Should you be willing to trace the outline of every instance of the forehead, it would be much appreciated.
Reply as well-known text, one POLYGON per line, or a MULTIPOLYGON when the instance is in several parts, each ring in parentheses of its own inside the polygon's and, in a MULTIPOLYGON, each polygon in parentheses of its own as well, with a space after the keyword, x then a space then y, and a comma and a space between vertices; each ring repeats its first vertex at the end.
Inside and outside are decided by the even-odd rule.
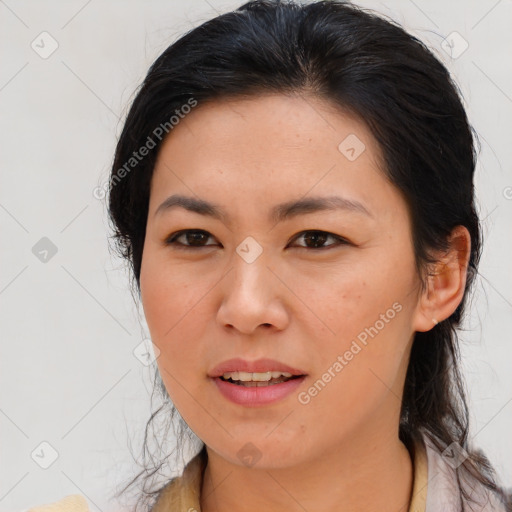
POLYGON ((264 149, 274 149, 278 147, 286 147, 300 149, 307 143, 311 146, 319 145, 330 146, 336 150, 339 143, 349 134, 357 135, 367 146, 372 153, 379 154, 379 147, 362 120, 342 107, 317 96, 296 93, 292 94, 265 93, 261 95, 238 98, 224 98, 199 102, 197 106, 174 126, 162 145, 163 150, 179 138, 181 143, 192 142, 197 145, 214 141, 232 147, 238 139, 251 143, 234 149, 248 151, 259 146, 259 142, 265 141, 264 149))
POLYGON ((386 193, 389 186, 380 168, 381 157, 380 148, 363 121, 324 100, 311 96, 267 94, 241 99, 224 99, 200 103, 173 127, 160 148, 152 180, 150 203, 153 211, 172 192, 224 199, 228 197, 235 200, 241 196, 260 201, 271 200, 276 203, 304 196, 310 192, 317 196, 335 189, 346 192, 346 196, 357 196, 363 202, 376 193, 386 193))

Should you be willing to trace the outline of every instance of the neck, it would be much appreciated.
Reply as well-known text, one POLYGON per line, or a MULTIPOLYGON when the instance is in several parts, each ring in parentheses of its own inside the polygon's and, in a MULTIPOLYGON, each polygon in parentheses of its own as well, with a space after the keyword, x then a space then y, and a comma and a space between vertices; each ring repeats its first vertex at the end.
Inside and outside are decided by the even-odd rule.
POLYGON ((284 510, 314 510, 318 512, 354 512, 362 510, 369 512, 408 512, 411 497, 413 480, 413 466, 408 450, 394 431, 392 436, 377 435, 370 438, 358 436, 346 441, 343 445, 318 455, 313 461, 309 459, 298 466, 273 469, 258 469, 233 464, 208 448, 208 463, 205 470, 201 493, 201 512, 222 512, 226 510, 236 510, 240 512, 255 512, 263 509, 269 512, 276 512, 284 510))

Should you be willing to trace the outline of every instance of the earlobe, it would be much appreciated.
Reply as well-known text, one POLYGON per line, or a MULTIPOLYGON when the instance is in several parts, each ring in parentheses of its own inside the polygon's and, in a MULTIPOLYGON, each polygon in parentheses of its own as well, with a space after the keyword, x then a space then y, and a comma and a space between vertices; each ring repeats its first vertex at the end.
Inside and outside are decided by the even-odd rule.
POLYGON ((457 226, 451 233, 449 248, 446 252, 440 253, 431 273, 429 273, 427 286, 419 301, 413 325, 414 330, 420 332, 428 331, 447 318, 454 312, 462 300, 465 289, 471 245, 471 240, 468 230, 463 226, 457 226))

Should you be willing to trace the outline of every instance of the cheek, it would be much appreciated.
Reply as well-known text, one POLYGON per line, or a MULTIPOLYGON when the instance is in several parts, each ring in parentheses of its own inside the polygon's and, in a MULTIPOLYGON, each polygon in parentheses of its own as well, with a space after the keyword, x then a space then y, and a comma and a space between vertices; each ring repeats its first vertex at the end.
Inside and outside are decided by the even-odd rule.
POLYGON ((159 351, 159 355, 156 361, 161 378, 172 401, 184 418, 194 424, 198 421, 196 417, 201 412, 195 409, 194 402, 190 397, 201 396, 200 389, 203 379, 198 378, 200 372, 204 370, 206 380, 206 369, 201 366, 205 358, 200 344, 193 341, 201 339, 203 330, 197 320, 206 314, 202 309, 203 305, 198 288, 204 285, 198 278, 196 282, 183 278, 183 272, 158 271, 158 267, 147 265, 143 275, 141 271, 141 298, 152 341, 159 351))
POLYGON ((155 340, 163 342, 175 332, 199 304, 202 289, 207 287, 207 282, 199 276, 186 272, 178 265, 170 265, 160 257, 149 253, 144 257, 141 269, 141 298, 145 314, 151 333, 155 340))
POLYGON ((179 265, 169 266, 166 261, 161 261, 147 253, 141 269, 141 298, 152 341, 160 352, 157 362, 163 379, 169 391, 179 389, 179 385, 173 378, 182 383, 186 381, 188 386, 193 386, 198 379, 192 378, 203 373, 206 377, 206 363, 209 359, 204 352, 210 345, 201 341, 208 340, 208 328, 212 315, 208 300, 208 294, 215 285, 215 279, 209 279, 201 272, 191 273, 179 265))
MULTIPOLYGON (((321 320, 327 345, 332 343, 336 344, 336 350, 341 350, 368 327, 372 326, 376 321, 381 328, 380 316, 390 310, 384 321, 389 317, 394 318, 396 311, 391 307, 397 302, 401 304, 408 291, 406 271, 398 272, 385 268, 385 262, 378 264, 361 261, 344 269, 337 269, 329 275, 328 280, 319 275, 314 279, 302 281, 301 290, 301 296, 305 298, 305 304, 317 314, 315 325, 321 320)), ((387 329, 390 322, 386 322, 387 329)))
POLYGON ((308 296, 317 307, 324 324, 329 327, 321 336, 316 335, 317 345, 317 359, 315 379, 320 379, 315 387, 322 398, 312 400, 321 409, 329 404, 336 404, 338 411, 359 411, 359 415, 364 414, 363 409, 371 409, 394 384, 401 367, 410 336, 410 318, 412 307, 410 288, 412 284, 413 266, 404 265, 399 273, 394 265, 381 261, 380 264, 354 266, 350 272, 332 276, 327 292, 309 290, 308 296))

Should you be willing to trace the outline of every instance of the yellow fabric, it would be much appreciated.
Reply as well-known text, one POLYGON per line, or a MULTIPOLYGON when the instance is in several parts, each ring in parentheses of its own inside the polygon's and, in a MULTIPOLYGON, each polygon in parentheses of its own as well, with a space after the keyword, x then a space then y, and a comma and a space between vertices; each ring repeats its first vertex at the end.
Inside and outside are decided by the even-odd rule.
MULTIPOLYGON (((188 511, 201 512, 200 503, 200 492, 206 461, 206 453, 204 447, 186 466, 181 476, 174 479, 164 488, 151 512, 163 512, 188 511)), ((410 505, 408 512, 425 512, 426 506, 428 474, 426 450, 423 441, 419 440, 413 445, 413 486, 410 505)), ((57 502, 29 509, 27 512, 90 512, 85 498, 80 495, 70 495, 57 502)))
POLYGON ((200 493, 204 471, 206 464, 206 451, 204 447, 186 466, 181 476, 174 479, 166 486, 160 494, 158 499, 151 512, 188 511, 200 512, 200 493))
MULTIPOLYGON (((169 512, 194 510, 194 512, 201 512, 200 503, 200 492, 204 470, 206 466, 205 453, 203 449, 186 466, 181 476, 174 479, 164 488, 151 512, 169 512)), ((425 512, 426 505, 428 474, 426 450, 423 441, 419 440, 414 444, 413 451, 413 487, 408 512, 425 512)))
POLYGON ((426 448, 422 439, 414 443, 413 452, 413 469, 414 473, 413 480, 413 486, 410 504, 408 512, 425 512, 426 508, 428 484, 428 468, 426 448))
POLYGON ((89 512, 88 504, 86 500, 83 496, 79 495, 70 495, 65 497, 57 502, 28 509, 28 512, 89 512))

